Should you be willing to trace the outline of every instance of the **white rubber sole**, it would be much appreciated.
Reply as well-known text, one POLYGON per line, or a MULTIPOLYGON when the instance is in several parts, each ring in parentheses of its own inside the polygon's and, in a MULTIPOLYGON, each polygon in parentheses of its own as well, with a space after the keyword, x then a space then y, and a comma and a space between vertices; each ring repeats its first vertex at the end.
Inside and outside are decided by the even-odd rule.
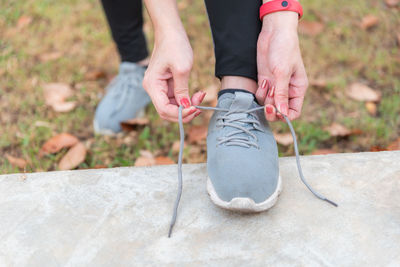
POLYGON ((235 198, 228 202, 220 199, 217 194, 211 182, 209 177, 207 177, 207 190, 213 203, 217 206, 221 208, 237 212, 250 213, 256 213, 268 210, 276 204, 278 197, 282 190, 282 185, 281 176, 279 175, 277 188, 273 194, 266 200, 260 203, 255 203, 253 199, 247 198, 235 198))

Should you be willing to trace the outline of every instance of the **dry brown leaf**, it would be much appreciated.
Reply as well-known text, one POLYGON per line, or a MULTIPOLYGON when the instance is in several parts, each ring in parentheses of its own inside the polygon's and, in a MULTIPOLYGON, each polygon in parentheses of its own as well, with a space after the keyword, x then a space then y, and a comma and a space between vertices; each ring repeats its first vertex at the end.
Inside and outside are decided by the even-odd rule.
POLYGON ((366 101, 365 106, 367 110, 370 115, 375 116, 377 115, 377 107, 376 103, 372 102, 367 102, 366 101))
POLYGON ((92 168, 95 169, 103 169, 108 167, 105 165, 99 164, 97 165, 96 165, 92 168))
POLYGON ((287 146, 293 143, 293 138, 291 134, 292 133, 274 133, 274 136, 277 143, 283 145, 283 146, 287 146))
POLYGON ((50 106, 57 112, 66 112, 70 111, 76 106, 76 102, 74 101, 65 102, 65 100, 73 95, 73 92, 69 85, 61 83, 48 83, 50 84, 45 84, 43 87, 44 91, 45 103, 49 106, 50 106))
POLYGON ((372 146, 371 148, 370 146, 370 151, 373 152, 375 152, 386 151, 387 149, 380 146, 372 146))
POLYGON ((351 98, 358 101, 379 102, 381 99, 381 93, 377 91, 376 91, 369 87, 361 83, 353 83, 346 92, 347 95, 351 98))
POLYGON ((393 142, 388 145, 387 150, 391 151, 400 150, 400 137, 395 141, 393 142))
POLYGON ((124 131, 131 131, 136 130, 138 126, 142 126, 150 124, 149 123, 149 119, 147 118, 134 118, 136 119, 132 119, 125 121, 124 121, 120 123, 121 127, 124 131))
POLYGON ((309 80, 310 85, 315 87, 318 88, 324 88, 327 86, 327 82, 326 79, 320 78, 316 79, 310 79, 310 82, 309 80))
POLYGON ((175 163, 171 158, 167 157, 160 156, 155 158, 155 164, 158 165, 166 165, 175 164, 175 163))
POLYGON ((72 147, 68 150, 68 151, 60 161, 58 166, 60 170, 70 170, 75 168, 85 160, 87 150, 84 144, 80 142, 79 142, 72 147))
POLYGON ((58 135, 54 136, 47 141, 46 141, 39 152, 39 156, 41 157, 48 154, 55 153, 61 150, 61 149, 71 147, 77 144, 79 141, 76 137, 70 134, 66 133, 63 133, 58 135))
POLYGON ((375 26, 379 23, 379 18, 374 15, 369 14, 364 17, 363 18, 361 22, 360 26, 362 29, 367 30, 375 26))
POLYGON ((17 24, 17 28, 20 29, 27 27, 32 21, 32 17, 25 15, 23 15, 18 19, 17 24))
POLYGON ((400 0, 385 0, 385 4, 389 7, 395 7, 399 5, 400 1, 400 0))
MULTIPOLYGON (((172 146, 172 152, 176 153, 179 152, 180 148, 180 140, 177 140, 176 142, 175 140, 172 146)), ((186 141, 185 143, 184 141, 184 147, 188 146, 187 145, 186 141)))
POLYGON ((204 125, 198 125, 196 126, 191 126, 188 131, 188 140, 190 144, 198 143, 203 140, 206 139, 208 130, 208 127, 204 125))
POLYGON ((314 21, 312 21, 300 20, 298 28, 299 28, 299 32, 302 34, 310 36, 315 36, 319 34, 323 31, 324 27, 324 24, 320 22, 314 21))
POLYGON ((399 31, 396 35, 397 39, 397 44, 400 48, 400 33, 399 31))
POLYGON ((346 127, 338 123, 333 122, 330 126, 324 128, 325 131, 329 132, 330 135, 334 137, 338 136, 343 137, 344 137, 348 136, 352 134, 352 131, 350 130, 346 127))
POLYGON ((27 161, 21 158, 17 158, 10 155, 6 154, 6 157, 9 162, 12 166, 15 166, 22 169, 26 167, 27 163, 27 161))
POLYGON ((312 155, 324 155, 337 153, 338 152, 332 149, 316 149, 318 150, 314 150, 312 153, 312 155))
POLYGON ((58 59, 59 58, 63 55, 63 53, 58 51, 50 51, 52 52, 47 52, 40 55, 39 56, 39 60, 42 62, 46 62, 58 59))
POLYGON ((140 154, 141 156, 136 159, 134 166, 139 167, 148 166, 152 166, 156 164, 156 161, 153 155, 150 151, 142 150, 141 149, 140 154))
POLYGON ((97 80, 102 78, 106 78, 106 73, 102 70, 94 70, 87 72, 85 75, 85 79, 88 80, 97 80))

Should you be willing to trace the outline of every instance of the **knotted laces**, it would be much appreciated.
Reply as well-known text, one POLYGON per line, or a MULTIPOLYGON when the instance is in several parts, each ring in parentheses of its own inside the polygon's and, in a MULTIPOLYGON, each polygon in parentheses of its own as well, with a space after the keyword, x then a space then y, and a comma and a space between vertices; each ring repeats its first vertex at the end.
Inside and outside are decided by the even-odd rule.
MULTIPOLYGON (((248 123, 252 124, 254 129, 261 130, 259 121, 249 118, 232 118, 228 115, 235 113, 245 113, 249 114, 256 111, 264 109, 264 107, 262 106, 246 110, 235 110, 231 111, 228 109, 214 107, 194 106, 199 109, 228 112, 218 118, 217 126, 227 126, 235 128, 237 130, 217 140, 219 144, 236 145, 246 147, 248 148, 252 146, 258 147, 256 134, 255 136, 249 128, 244 127, 239 123, 248 123), (252 141, 245 137, 237 136, 241 132, 253 137, 252 141)), ((176 221, 178 208, 182 193, 182 158, 184 146, 184 130, 182 118, 182 111, 183 107, 179 106, 178 118, 180 137, 180 146, 178 160, 178 191, 173 210, 173 213, 168 234, 168 237, 171 237, 172 231, 176 221)), ((289 127, 293 140, 296 162, 299 175, 301 180, 311 193, 318 198, 336 207, 338 206, 338 204, 330 200, 313 189, 306 180, 303 174, 300 162, 300 158, 296 136, 293 126, 288 117, 275 108, 276 112, 282 115, 289 127)))

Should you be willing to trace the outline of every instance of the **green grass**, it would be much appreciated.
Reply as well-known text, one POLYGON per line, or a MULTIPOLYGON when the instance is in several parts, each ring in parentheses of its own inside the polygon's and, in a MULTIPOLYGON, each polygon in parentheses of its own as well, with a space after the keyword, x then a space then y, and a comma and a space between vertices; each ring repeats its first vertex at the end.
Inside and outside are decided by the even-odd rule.
MULTIPOLYGON (((78 168, 132 166, 140 154, 140 150, 148 150, 157 156, 168 156, 175 159, 177 153, 172 151, 172 145, 178 138, 177 124, 162 122, 151 105, 146 112, 151 123, 135 132, 112 137, 94 136, 92 126, 93 114, 99 98, 109 80, 117 73, 118 59, 100 4, 97 0, 82 1, 72 0, 53 1, 49 0, 21 1, 0 0, 0 124, 0 173, 7 173, 24 171, 10 165, 3 155, 8 154, 30 160, 25 172, 57 170, 57 164, 67 150, 38 159, 39 148, 52 136, 62 132, 69 132, 87 144, 89 149, 86 159, 78 168), (57 113, 45 106, 42 89, 43 83, 60 82, 71 84, 75 93, 72 99, 78 102, 77 108, 67 113, 57 113), (90 70, 104 70, 108 78, 90 82, 85 79, 85 73, 90 70), (63 53, 62 57, 45 63, 40 60, 40 55, 52 51, 59 51, 63 53), (22 15, 31 16, 32 22, 24 29, 17 29, 16 24, 22 15)), ((374 146, 385 147, 400 136, 400 48, 396 41, 396 33, 400 27, 400 9, 388 9, 382 1, 330 1, 304 0, 303 4, 305 11, 304 20, 325 22, 324 32, 316 36, 300 36, 301 49, 310 80, 323 79, 327 82, 324 88, 310 87, 305 101, 302 118, 294 123, 299 140, 300 151, 308 155, 317 149, 330 148, 338 152, 368 151, 374 146), (363 103, 352 101, 345 95, 345 90, 353 82, 362 82, 383 93, 376 116, 369 115, 363 103), (331 137, 323 128, 335 121, 351 129, 361 130, 362 134, 344 138, 331 137), (359 22, 366 14, 375 14, 379 19, 379 25, 367 31, 359 29, 359 22)), ((181 14, 195 54, 195 61, 190 85, 193 92, 219 82, 213 77, 214 67, 213 47, 205 9, 202 1, 182 0, 179 5, 182 10, 181 14)), ((188 145, 185 151, 185 161, 190 162, 203 161, 205 148, 201 145, 188 145)), ((280 146, 280 156, 293 155, 293 146, 280 146)), ((273 123, 272 128, 279 133, 289 130, 284 123, 273 123)), ((151 49, 153 36, 147 16, 145 28, 151 49)), ((207 124, 207 116, 199 116, 193 124, 207 124)))

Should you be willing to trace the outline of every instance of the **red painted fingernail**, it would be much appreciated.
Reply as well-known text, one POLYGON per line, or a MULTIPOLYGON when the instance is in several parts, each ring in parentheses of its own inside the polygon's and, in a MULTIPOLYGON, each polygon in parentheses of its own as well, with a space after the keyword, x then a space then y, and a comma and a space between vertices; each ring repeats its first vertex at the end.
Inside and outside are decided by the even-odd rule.
POLYGON ((273 97, 275 89, 275 85, 274 87, 273 85, 268 95, 268 97, 273 97))
POLYGON ((197 114, 196 113, 194 117, 200 116, 199 115, 203 112, 201 111, 200 110, 197 114))
POLYGON ((186 98, 182 98, 181 101, 181 106, 182 104, 184 108, 189 108, 190 107, 190 103, 188 99, 186 98))
POLYGON ((266 88, 268 81, 267 80, 263 80, 262 85, 261 83, 261 88, 264 89, 266 88))
POLYGON ((267 106, 266 108, 266 112, 269 114, 273 114, 273 108, 271 106, 267 106))

